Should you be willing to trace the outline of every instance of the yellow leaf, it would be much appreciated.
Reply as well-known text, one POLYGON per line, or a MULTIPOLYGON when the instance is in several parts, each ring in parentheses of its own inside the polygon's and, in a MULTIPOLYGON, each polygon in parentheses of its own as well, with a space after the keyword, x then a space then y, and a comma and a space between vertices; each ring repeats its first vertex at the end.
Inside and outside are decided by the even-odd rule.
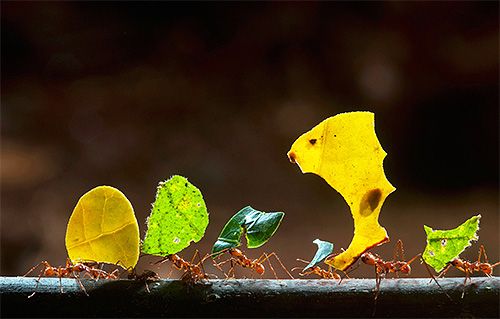
POLYGON ((293 144, 288 154, 291 161, 298 164, 303 173, 313 173, 322 177, 343 196, 350 208, 354 221, 354 237, 348 249, 340 254, 325 260, 326 263, 338 269, 345 270, 364 252, 373 247, 389 240, 385 229, 379 225, 378 220, 381 207, 386 197, 395 189, 386 178, 383 168, 383 160, 386 155, 376 136, 374 126, 374 114, 370 112, 352 112, 339 114, 325 120, 298 138, 293 144))
POLYGON ((117 189, 109 186, 99 186, 89 191, 80 198, 72 214, 68 223, 65 242, 69 257, 72 261, 79 260, 88 260, 114 264, 120 261, 126 268, 136 266, 139 255, 139 227, 132 206, 124 194, 117 189))

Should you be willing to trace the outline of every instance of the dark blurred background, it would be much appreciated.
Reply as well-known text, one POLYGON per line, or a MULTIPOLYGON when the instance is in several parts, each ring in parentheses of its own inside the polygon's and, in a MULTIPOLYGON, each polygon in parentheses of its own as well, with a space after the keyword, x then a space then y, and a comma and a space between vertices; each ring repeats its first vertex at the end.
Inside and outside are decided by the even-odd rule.
MULTIPOLYGON (((397 190, 387 198, 379 218, 392 240, 372 251, 391 261, 397 240, 402 238, 407 259, 425 250, 426 240, 423 224, 439 229, 453 229, 473 215, 482 214, 478 241, 461 256, 475 261, 481 244, 485 246, 490 261, 499 261, 499 2, 139 2, 1 2, 1 100, 1 275, 22 275, 43 259, 54 265, 64 265, 67 255, 64 242, 67 221, 80 196, 98 185, 111 185, 121 190, 133 204, 143 238, 158 182, 177 174, 183 175, 202 191, 210 214, 210 222, 203 239, 179 254, 189 260, 197 248, 203 255, 209 251, 229 217, 247 205, 263 211, 285 211, 285 218, 275 235, 261 248, 243 250, 254 259, 265 253, 276 252, 288 269, 303 265, 295 258, 312 259, 317 249, 312 241, 317 238, 335 243, 335 252, 348 247, 353 235, 353 221, 344 199, 318 176, 301 173, 298 166, 289 162, 286 153, 296 138, 326 118, 342 112, 364 110, 375 112, 376 133, 388 155, 384 163, 386 175, 397 190)), ((350 276, 373 277, 373 268, 362 264, 350 276)), ((160 258, 147 255, 139 261, 139 269, 156 268, 148 263, 160 258)), ((412 276, 428 276, 424 267, 415 262, 412 276)), ((280 277, 285 277, 276 261, 271 260, 280 277)), ((160 274, 166 277, 170 265, 163 267, 160 274)), ((249 271, 240 271, 238 277, 249 276, 249 271)), ((455 269, 448 276, 464 275, 455 269)), ((218 272, 206 265, 210 273, 218 272)))

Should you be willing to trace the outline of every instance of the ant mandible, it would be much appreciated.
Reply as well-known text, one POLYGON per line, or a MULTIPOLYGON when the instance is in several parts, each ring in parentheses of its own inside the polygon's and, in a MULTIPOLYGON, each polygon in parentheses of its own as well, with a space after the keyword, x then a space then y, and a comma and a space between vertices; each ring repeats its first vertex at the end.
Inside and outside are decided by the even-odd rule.
POLYGON ((470 275, 475 272, 481 272, 485 273, 490 278, 494 267, 499 266, 500 262, 498 262, 492 265, 488 262, 486 253, 483 245, 481 245, 479 252, 478 260, 474 262, 470 262, 459 258, 455 258, 451 261, 447 268, 442 271, 437 278, 441 277, 452 267, 454 267, 464 272, 465 272, 465 279, 461 298, 463 298, 465 291, 465 286, 468 277, 471 282, 470 275), (481 262, 481 255, 484 255, 485 262, 481 262))
MULTIPOLYGON (((214 254, 220 254, 227 251, 232 257, 229 259, 220 263, 214 263, 226 276, 226 281, 228 280, 231 273, 234 272, 235 265, 240 265, 241 267, 252 268, 251 276, 253 279, 253 272, 256 271, 260 276, 265 272, 265 268, 262 262, 267 261, 275 277, 279 283, 283 284, 278 278, 275 271, 270 262, 269 257, 274 256, 281 266, 290 277, 291 279, 295 279, 288 271, 274 252, 270 254, 264 253, 257 259, 250 259, 244 255, 242 251, 236 248, 227 248, 214 254), (228 262, 232 262, 232 266, 226 275, 220 266, 228 262)), ((213 254, 206 256, 209 257, 215 255, 213 254)))
MULTIPOLYGON (((327 271, 316 265, 316 266, 311 267, 309 271, 305 273, 299 273, 300 276, 306 276, 314 273, 315 274, 319 276, 323 279, 339 279, 339 283, 337 284, 340 284, 343 279, 342 279, 340 275, 335 272, 330 265, 328 271, 327 271)), ((299 261, 310 264, 310 262, 297 258, 297 261, 299 261)), ((290 270, 293 271, 297 269, 304 269, 304 267, 294 267, 294 268, 290 270)), ((349 278, 347 275, 346 276, 349 278)))

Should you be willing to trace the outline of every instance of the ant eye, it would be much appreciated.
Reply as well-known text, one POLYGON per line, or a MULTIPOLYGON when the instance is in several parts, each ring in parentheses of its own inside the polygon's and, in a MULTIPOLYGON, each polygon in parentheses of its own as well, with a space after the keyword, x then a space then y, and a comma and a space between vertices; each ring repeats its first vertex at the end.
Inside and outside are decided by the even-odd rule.
POLYGON ((447 239, 445 238, 444 237, 441 241, 441 245, 444 247, 446 247, 447 243, 447 239))
POLYGON ((312 139, 308 141, 312 144, 310 145, 314 145, 317 141, 317 139, 312 139))

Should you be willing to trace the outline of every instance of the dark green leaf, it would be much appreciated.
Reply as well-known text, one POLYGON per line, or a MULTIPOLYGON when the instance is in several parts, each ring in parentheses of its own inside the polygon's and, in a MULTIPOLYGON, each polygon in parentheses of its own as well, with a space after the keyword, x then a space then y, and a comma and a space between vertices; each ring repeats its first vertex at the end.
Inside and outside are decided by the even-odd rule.
POLYGON ((215 254, 225 249, 234 248, 241 245, 240 239, 243 232, 245 230, 248 248, 255 248, 260 246, 267 242, 277 229, 284 215, 284 212, 275 212, 267 213, 256 210, 249 206, 247 206, 234 215, 225 226, 213 247, 212 253, 215 254))

